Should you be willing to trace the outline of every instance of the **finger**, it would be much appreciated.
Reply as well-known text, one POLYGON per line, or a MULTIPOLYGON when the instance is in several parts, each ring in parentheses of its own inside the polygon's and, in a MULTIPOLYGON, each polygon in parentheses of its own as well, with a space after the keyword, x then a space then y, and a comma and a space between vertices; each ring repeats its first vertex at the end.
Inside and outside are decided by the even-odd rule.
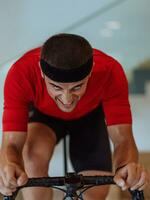
POLYGON ((124 180, 122 179, 118 179, 116 182, 116 183, 119 187, 124 188, 125 186, 126 185, 124 180))
POLYGON ((18 174, 17 185, 20 186, 24 185, 28 180, 27 174, 22 170, 21 169, 17 171, 18 174))
POLYGON ((3 180, 0 178, 0 193, 2 193, 4 195, 11 195, 13 191, 14 193, 16 190, 16 188, 9 188, 5 187, 3 180))
POLYGON ((141 176, 141 172, 142 168, 140 164, 131 163, 129 166, 128 164, 127 171, 126 186, 122 189, 124 190, 128 189, 132 187, 139 182, 140 176, 141 176))
POLYGON ((12 191, 6 190, 2 188, 1 190, 0 188, 0 193, 3 195, 9 196, 12 195, 12 191))
POLYGON ((147 176, 146 172, 142 172, 141 175, 140 179, 139 180, 135 185, 131 187, 131 191, 132 190, 138 189, 142 187, 142 188, 145 187, 148 182, 146 179, 146 174, 147 176))
POLYGON ((10 167, 7 172, 6 175, 6 179, 10 186, 11 187, 15 187, 13 188, 17 187, 17 181, 15 177, 15 169, 11 167, 10 167))
POLYGON ((7 167, 3 170, 5 171, 1 174, 3 181, 4 185, 9 188, 16 188, 17 184, 16 186, 15 172, 15 170, 11 167, 7 167))
POLYGON ((114 182, 120 187, 122 188, 125 187, 126 184, 123 178, 120 174, 116 174, 114 178, 114 182))
POLYGON ((135 165, 134 163, 130 165, 128 169, 128 173, 127 180, 126 181, 129 186, 130 187, 131 187, 137 183, 138 182, 139 182, 141 171, 141 167, 139 165, 135 165))
POLYGON ((0 188, 4 186, 4 184, 2 178, 0 178, 0 188))
POLYGON ((3 187, 0 188, 0 193, 4 194, 2 195, 7 195, 8 196, 13 195, 11 194, 17 190, 15 189, 11 189, 3 186, 3 187))
POLYGON ((145 183, 145 184, 141 186, 138 190, 140 191, 144 190, 147 185, 147 183, 145 183))
POLYGON ((27 183, 28 179, 27 175, 25 173, 21 173, 23 174, 18 178, 17 182, 18 186, 21 186, 27 183))
POLYGON ((120 186, 123 191, 127 189, 129 189, 129 185, 134 181, 135 181, 137 171, 136 173, 136 170, 135 165, 136 164, 132 163, 131 164, 126 166, 122 168, 116 173, 115 177, 115 181, 118 186, 120 186))

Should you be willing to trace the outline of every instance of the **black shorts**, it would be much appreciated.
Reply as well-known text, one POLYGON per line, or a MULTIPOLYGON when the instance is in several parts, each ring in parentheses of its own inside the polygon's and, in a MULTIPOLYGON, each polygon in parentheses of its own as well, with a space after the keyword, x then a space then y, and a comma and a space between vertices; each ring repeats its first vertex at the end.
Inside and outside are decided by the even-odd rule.
POLYGON ((69 135, 69 148, 70 158, 73 167, 76 172, 87 170, 97 170, 112 171, 112 163, 111 156, 110 145, 108 137, 107 128, 105 122, 104 114, 101 105, 99 107, 80 119, 67 121, 46 115, 38 111, 37 109, 33 108, 30 112, 29 122, 38 122, 43 123, 53 129, 56 135, 57 139, 57 143, 63 138, 67 135, 69 135))

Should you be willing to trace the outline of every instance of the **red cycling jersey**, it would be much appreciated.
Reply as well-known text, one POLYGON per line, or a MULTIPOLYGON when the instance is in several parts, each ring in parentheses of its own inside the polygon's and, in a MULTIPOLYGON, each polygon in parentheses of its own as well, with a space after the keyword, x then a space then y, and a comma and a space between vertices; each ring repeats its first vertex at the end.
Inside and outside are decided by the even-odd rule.
POLYGON ((4 101, 3 124, 3 131, 26 131, 27 129, 29 106, 31 103, 39 110, 45 114, 66 120, 70 120, 77 119, 85 115, 94 109, 100 104, 102 104, 104 111, 107 125, 119 124, 126 123, 132 123, 132 120, 129 102, 128 99, 128 86, 126 78, 123 70, 120 64, 113 58, 98 50, 93 49, 93 57, 94 59, 93 70, 88 82, 87 89, 85 93, 78 103, 74 110, 70 113, 64 112, 59 109, 54 101, 48 94, 44 80, 41 75, 41 72, 39 64, 40 54, 41 48, 37 48, 30 51, 25 54, 10 68, 5 81, 4 90, 4 101))

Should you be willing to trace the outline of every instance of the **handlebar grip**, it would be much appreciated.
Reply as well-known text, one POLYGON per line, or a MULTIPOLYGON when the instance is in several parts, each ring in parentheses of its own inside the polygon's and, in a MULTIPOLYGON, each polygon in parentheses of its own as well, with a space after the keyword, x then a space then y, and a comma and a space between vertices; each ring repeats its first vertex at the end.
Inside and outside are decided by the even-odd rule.
POLYGON ((91 185, 89 184, 94 185, 104 185, 111 184, 115 184, 114 179, 113 181, 113 176, 83 176, 83 180, 82 178, 83 184, 87 185, 91 185))
POLYGON ((132 200, 144 200, 144 195, 143 191, 136 190, 130 191, 132 190, 129 190, 130 194, 131 192, 132 200))
POLYGON ((3 200, 13 200, 13 197, 11 196, 3 196, 3 200))
POLYGON ((65 178, 63 177, 44 177, 40 178, 30 178, 28 181, 23 187, 32 187, 39 186, 43 187, 41 186, 45 187, 58 186, 63 186, 65 183, 65 178))

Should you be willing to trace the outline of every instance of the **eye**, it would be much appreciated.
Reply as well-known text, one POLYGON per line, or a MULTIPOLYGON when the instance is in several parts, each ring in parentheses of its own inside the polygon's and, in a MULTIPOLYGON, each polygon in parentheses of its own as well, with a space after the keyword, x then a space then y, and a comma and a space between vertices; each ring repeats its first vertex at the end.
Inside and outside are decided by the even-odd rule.
POLYGON ((81 89, 81 86, 77 86, 75 87, 71 90, 76 91, 81 89))
POLYGON ((61 88, 56 86, 53 86, 54 89, 58 91, 62 89, 61 88))

